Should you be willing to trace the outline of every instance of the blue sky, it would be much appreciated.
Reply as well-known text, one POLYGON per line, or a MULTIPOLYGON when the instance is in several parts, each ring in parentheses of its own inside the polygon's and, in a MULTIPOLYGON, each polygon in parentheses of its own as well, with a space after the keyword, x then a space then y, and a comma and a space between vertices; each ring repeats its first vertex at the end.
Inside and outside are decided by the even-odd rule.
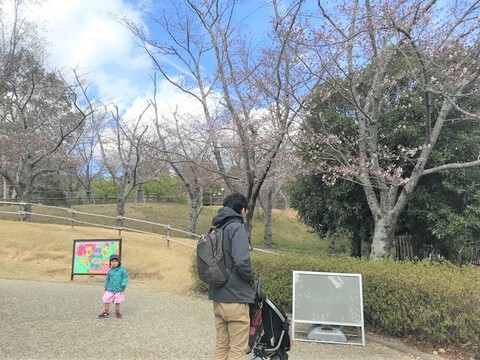
MULTIPOLYGON (((52 67, 66 70, 77 67, 79 73, 89 73, 88 78, 95 86, 99 95, 105 102, 118 104, 123 111, 134 108, 137 112, 144 106, 147 98, 151 97, 151 83, 152 65, 146 55, 141 52, 133 35, 113 18, 121 12, 142 23, 142 17, 137 6, 141 3, 147 4, 153 0, 141 1, 113 0, 45 0, 37 5, 31 5, 27 12, 28 18, 42 25, 42 34, 48 42, 49 63, 52 67)), ((178 94, 173 94, 174 88, 162 82, 160 98, 182 102, 183 98, 178 94)), ((254 26, 265 24, 265 14, 257 10, 249 19, 254 26)), ((256 1, 246 1, 241 7, 246 14, 251 14, 254 9, 256 1)), ((163 2, 168 6, 171 0, 163 2)), ((157 6, 162 2, 154 1, 157 6)))

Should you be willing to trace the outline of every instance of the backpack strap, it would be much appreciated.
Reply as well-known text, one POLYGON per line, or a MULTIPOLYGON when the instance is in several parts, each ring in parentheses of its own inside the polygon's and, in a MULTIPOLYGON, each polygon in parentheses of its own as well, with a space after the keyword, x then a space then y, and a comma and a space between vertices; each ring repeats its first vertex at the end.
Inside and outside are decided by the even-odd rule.
MULTIPOLYGON (((218 227, 223 231, 227 225, 232 224, 230 223, 238 222, 235 220, 231 220, 226 222, 220 226, 218 227)), ((238 230, 238 228, 237 228, 232 235, 232 237, 235 235, 238 230)), ((222 243, 224 243, 224 240, 223 235, 225 234, 222 234, 222 243)), ((224 247, 223 248, 224 250, 224 247)))
MULTIPOLYGON (((234 219, 230 219, 232 220, 227 221, 219 226, 220 229, 222 229, 222 244, 223 256, 225 260, 225 245, 224 247, 225 239, 225 234, 223 231, 227 225, 232 224, 230 223, 238 222, 234 219)), ((232 237, 235 235, 238 230, 238 228, 233 232, 232 237)), ((233 269, 234 263, 233 265, 232 263, 232 268, 229 270, 232 271, 233 269)), ((231 248, 230 246, 230 250, 231 252, 231 248)))

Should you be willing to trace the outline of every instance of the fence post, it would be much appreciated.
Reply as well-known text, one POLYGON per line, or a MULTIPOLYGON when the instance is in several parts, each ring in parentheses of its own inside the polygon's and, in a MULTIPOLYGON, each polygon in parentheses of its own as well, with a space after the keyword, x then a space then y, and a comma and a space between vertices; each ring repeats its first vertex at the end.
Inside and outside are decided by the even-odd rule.
POLYGON ((72 215, 71 224, 72 229, 74 228, 75 220, 75 209, 71 209, 68 211, 70 211, 72 215))
POLYGON ((167 227, 167 248, 171 247, 170 246, 170 231, 171 227, 169 224, 167 227))
POLYGON ((22 208, 20 202, 18 204, 19 207, 17 212, 19 216, 18 219, 18 221, 21 221, 22 220, 22 216, 21 214, 22 208))

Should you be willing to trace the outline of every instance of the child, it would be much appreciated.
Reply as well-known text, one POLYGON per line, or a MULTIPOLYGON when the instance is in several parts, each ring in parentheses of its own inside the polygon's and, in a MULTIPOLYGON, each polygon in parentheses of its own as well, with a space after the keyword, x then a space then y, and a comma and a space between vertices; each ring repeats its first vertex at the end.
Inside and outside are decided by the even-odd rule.
POLYGON ((102 298, 104 305, 104 311, 99 316, 99 318, 107 318, 109 315, 109 303, 115 303, 115 310, 117 319, 122 317, 120 310, 120 305, 125 299, 125 289, 128 282, 128 274, 126 270, 121 264, 119 255, 114 254, 110 256, 110 264, 109 262, 110 269, 107 274, 105 282, 105 292, 102 298))

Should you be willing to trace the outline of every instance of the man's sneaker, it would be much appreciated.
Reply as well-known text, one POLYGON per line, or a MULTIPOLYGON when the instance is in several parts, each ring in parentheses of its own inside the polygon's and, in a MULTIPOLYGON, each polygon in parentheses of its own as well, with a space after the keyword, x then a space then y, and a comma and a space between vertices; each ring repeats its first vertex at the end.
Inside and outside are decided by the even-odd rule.
POLYGON ((107 318, 109 317, 109 313, 105 312, 103 312, 97 317, 102 318, 107 318))
POLYGON ((122 318, 122 317, 121 313, 116 313, 116 317, 118 318, 122 318))

